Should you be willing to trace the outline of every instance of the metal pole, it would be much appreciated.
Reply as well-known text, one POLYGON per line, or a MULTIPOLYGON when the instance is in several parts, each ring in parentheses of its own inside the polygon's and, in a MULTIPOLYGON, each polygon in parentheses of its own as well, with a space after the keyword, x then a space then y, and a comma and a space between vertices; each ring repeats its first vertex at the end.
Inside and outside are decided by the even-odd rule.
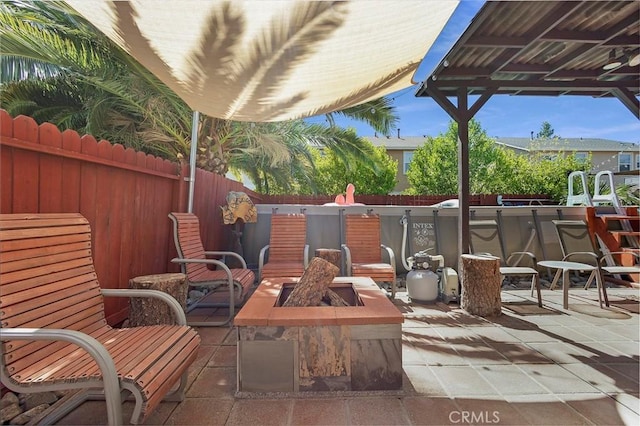
MULTIPOLYGON (((345 266, 344 268, 345 260, 345 254, 342 247, 345 242, 344 235, 344 226, 343 224, 345 208, 340 208, 339 211, 339 240, 340 248, 342 255, 343 259, 341 260, 340 271, 341 276, 345 276, 345 266)), ((350 275, 350 271, 349 272, 350 275)))
POLYGON ((188 213, 193 213, 193 206, 194 196, 195 182, 196 162, 198 135, 199 112, 194 110, 192 121, 192 132, 190 152, 190 159, 189 157, 190 165, 189 185, 188 206, 188 213))
POLYGON ((438 211, 437 209, 432 211, 433 215, 433 222, 435 230, 435 236, 436 240, 435 242, 436 254, 440 254, 441 253, 441 249, 440 245, 442 241, 442 240, 439 221, 438 211))
POLYGON ((412 221, 410 213, 411 211, 412 210, 408 209, 406 211, 405 209, 405 214, 407 222, 407 239, 409 251, 409 255, 411 256, 414 254, 413 241, 413 237, 412 239, 413 234, 412 221))

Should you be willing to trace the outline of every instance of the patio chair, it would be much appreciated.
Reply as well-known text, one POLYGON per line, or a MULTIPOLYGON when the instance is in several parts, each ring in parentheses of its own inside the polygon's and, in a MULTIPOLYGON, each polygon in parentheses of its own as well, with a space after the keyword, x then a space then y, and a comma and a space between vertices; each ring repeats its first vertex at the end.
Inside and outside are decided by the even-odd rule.
POLYGON ((500 273, 503 278, 509 276, 531 276, 531 295, 533 298, 533 290, 537 291, 538 306, 542 308, 542 299, 541 295, 539 274, 537 270, 537 261, 536 257, 533 253, 526 251, 519 251, 506 255, 502 238, 501 239, 499 224, 494 220, 469 220, 470 236, 470 253, 480 255, 485 254, 500 257, 501 261, 500 273), (528 259, 530 266, 519 265, 523 259, 528 259))
POLYGON ((259 258, 259 281, 266 278, 285 277, 301 277, 309 262, 309 246, 306 242, 307 222, 306 215, 300 214, 272 214, 269 244, 260 249, 259 258))
POLYGON ((381 243, 380 217, 376 214, 346 214, 344 218, 344 242, 341 247, 344 254, 344 258, 346 273, 350 276, 369 277, 379 283, 391 283, 391 298, 395 298, 396 284, 395 255, 391 248, 381 243), (384 262, 382 254, 383 250, 387 253, 388 263, 384 262))
MULTIPOLYGON (((633 274, 640 274, 640 257, 637 252, 630 251, 610 252, 603 253, 598 248, 589 230, 587 223, 581 220, 554 220, 553 223, 556 229, 563 255, 563 260, 570 260, 593 265, 598 266, 602 275, 617 276, 621 276, 633 274), (634 265, 626 266, 620 265, 617 259, 620 255, 631 256, 634 260, 634 265)), ((605 286, 603 285, 603 295, 605 299, 605 303, 609 306, 605 286)), ((585 289, 590 287, 592 280, 588 280, 585 285, 585 289)), ((632 278, 626 281, 634 281, 632 278)))
POLYGON ((15 392, 30 393, 77 390, 66 395, 42 415, 37 424, 53 424, 86 400, 99 398, 105 401, 109 426, 123 423, 123 403, 130 395, 135 401, 130 423, 141 424, 163 400, 182 401, 187 384, 189 366, 197 359, 200 340, 198 333, 187 325, 183 308, 173 297, 161 291, 136 289, 101 289, 93 262, 91 245, 92 237, 89 222, 82 215, 75 213, 37 214, 25 213, 0 215, 0 304, 2 308, 0 314, 0 379, 5 386, 15 392), (115 328, 108 324, 105 315, 105 297, 152 297, 167 303, 178 324, 115 328))
POLYGON ((187 275, 187 281, 190 288, 204 288, 211 291, 224 290, 228 291, 228 301, 215 303, 210 302, 206 303, 202 300, 210 295, 206 294, 201 298, 188 306, 187 311, 191 311, 197 307, 223 307, 228 308, 229 314, 225 321, 206 321, 190 322, 190 325, 205 326, 215 326, 228 324, 233 319, 236 306, 240 306, 246 298, 255 281, 255 275, 253 271, 247 268, 246 262, 239 254, 229 251, 205 251, 202 244, 198 217, 191 213, 177 213, 173 212, 168 215, 173 222, 175 246, 179 257, 172 259, 172 262, 180 264, 182 272, 187 275), (223 261, 228 257, 233 257, 240 262, 242 268, 229 268, 223 261), (211 264, 217 269, 208 269, 211 264), (212 258, 213 256, 221 257, 224 259, 212 258))

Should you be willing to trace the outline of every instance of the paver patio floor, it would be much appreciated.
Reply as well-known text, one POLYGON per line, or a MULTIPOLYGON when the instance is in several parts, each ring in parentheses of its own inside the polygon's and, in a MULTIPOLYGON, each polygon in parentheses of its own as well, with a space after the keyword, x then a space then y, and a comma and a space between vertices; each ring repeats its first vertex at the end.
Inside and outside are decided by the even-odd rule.
MULTIPOLYGON (((562 291, 543 290, 544 307, 539 309, 528 290, 502 290, 503 315, 491 319, 471 316, 454 304, 418 304, 409 302, 406 292, 400 292, 395 303, 405 316, 403 327, 403 352, 404 388, 402 394, 311 398, 236 398, 236 338, 234 327, 199 328, 202 340, 199 357, 191 369, 186 399, 181 403, 163 403, 145 424, 150 425, 368 425, 472 424, 545 425, 595 424, 600 425, 640 425, 640 348, 639 289, 609 288, 610 308, 602 309, 598 307, 596 290, 570 290, 569 310, 562 309, 562 291)), ((104 402, 92 401, 82 405, 59 422, 65 425, 106 424, 104 402)), ((132 404, 127 403, 126 411, 132 411, 132 404)))

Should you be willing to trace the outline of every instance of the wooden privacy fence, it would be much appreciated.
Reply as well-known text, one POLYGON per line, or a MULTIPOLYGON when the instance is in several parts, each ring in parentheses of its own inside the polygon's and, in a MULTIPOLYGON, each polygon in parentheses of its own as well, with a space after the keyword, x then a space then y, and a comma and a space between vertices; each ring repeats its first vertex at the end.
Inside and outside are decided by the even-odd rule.
MULTIPOLYGON (((92 243, 95 268, 102 288, 127 288, 129 279, 137 276, 177 271, 178 267, 169 262, 176 255, 168 213, 173 211, 184 212, 187 208, 189 167, 117 145, 69 130, 61 132, 56 126, 49 123, 39 125, 30 117, 20 116, 13 118, 4 110, 0 110, 0 213, 68 213, 79 212, 89 220, 92 230, 92 243)), ((238 182, 198 169, 196 175, 193 212, 199 217, 205 247, 212 250, 228 249, 231 238, 231 227, 223 224, 220 209, 225 203, 228 191, 244 191, 257 202, 257 195, 238 182)), ((128 316, 128 300, 108 297, 105 301, 105 312, 110 325, 120 322, 128 316)))

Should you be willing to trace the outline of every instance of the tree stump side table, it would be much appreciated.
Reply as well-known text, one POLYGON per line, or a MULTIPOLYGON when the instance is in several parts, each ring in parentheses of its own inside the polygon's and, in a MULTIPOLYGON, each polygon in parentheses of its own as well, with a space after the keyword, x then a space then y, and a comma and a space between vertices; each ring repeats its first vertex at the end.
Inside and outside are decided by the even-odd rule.
POLYGON ((501 313, 501 288, 500 259, 492 256, 485 256, 466 254, 461 255, 462 296, 461 301, 461 308, 471 314, 484 317, 491 316, 499 316, 501 313))
MULTIPOLYGON (((133 327, 138 326, 167 324, 171 325, 176 323, 176 319, 172 311, 166 303, 161 300, 149 298, 129 298, 129 326, 133 327)), ((142 276, 136 277, 129 280, 129 288, 134 289, 149 289, 162 291, 174 297, 183 308, 186 309, 187 291, 186 275, 181 273, 168 273, 142 276)))

